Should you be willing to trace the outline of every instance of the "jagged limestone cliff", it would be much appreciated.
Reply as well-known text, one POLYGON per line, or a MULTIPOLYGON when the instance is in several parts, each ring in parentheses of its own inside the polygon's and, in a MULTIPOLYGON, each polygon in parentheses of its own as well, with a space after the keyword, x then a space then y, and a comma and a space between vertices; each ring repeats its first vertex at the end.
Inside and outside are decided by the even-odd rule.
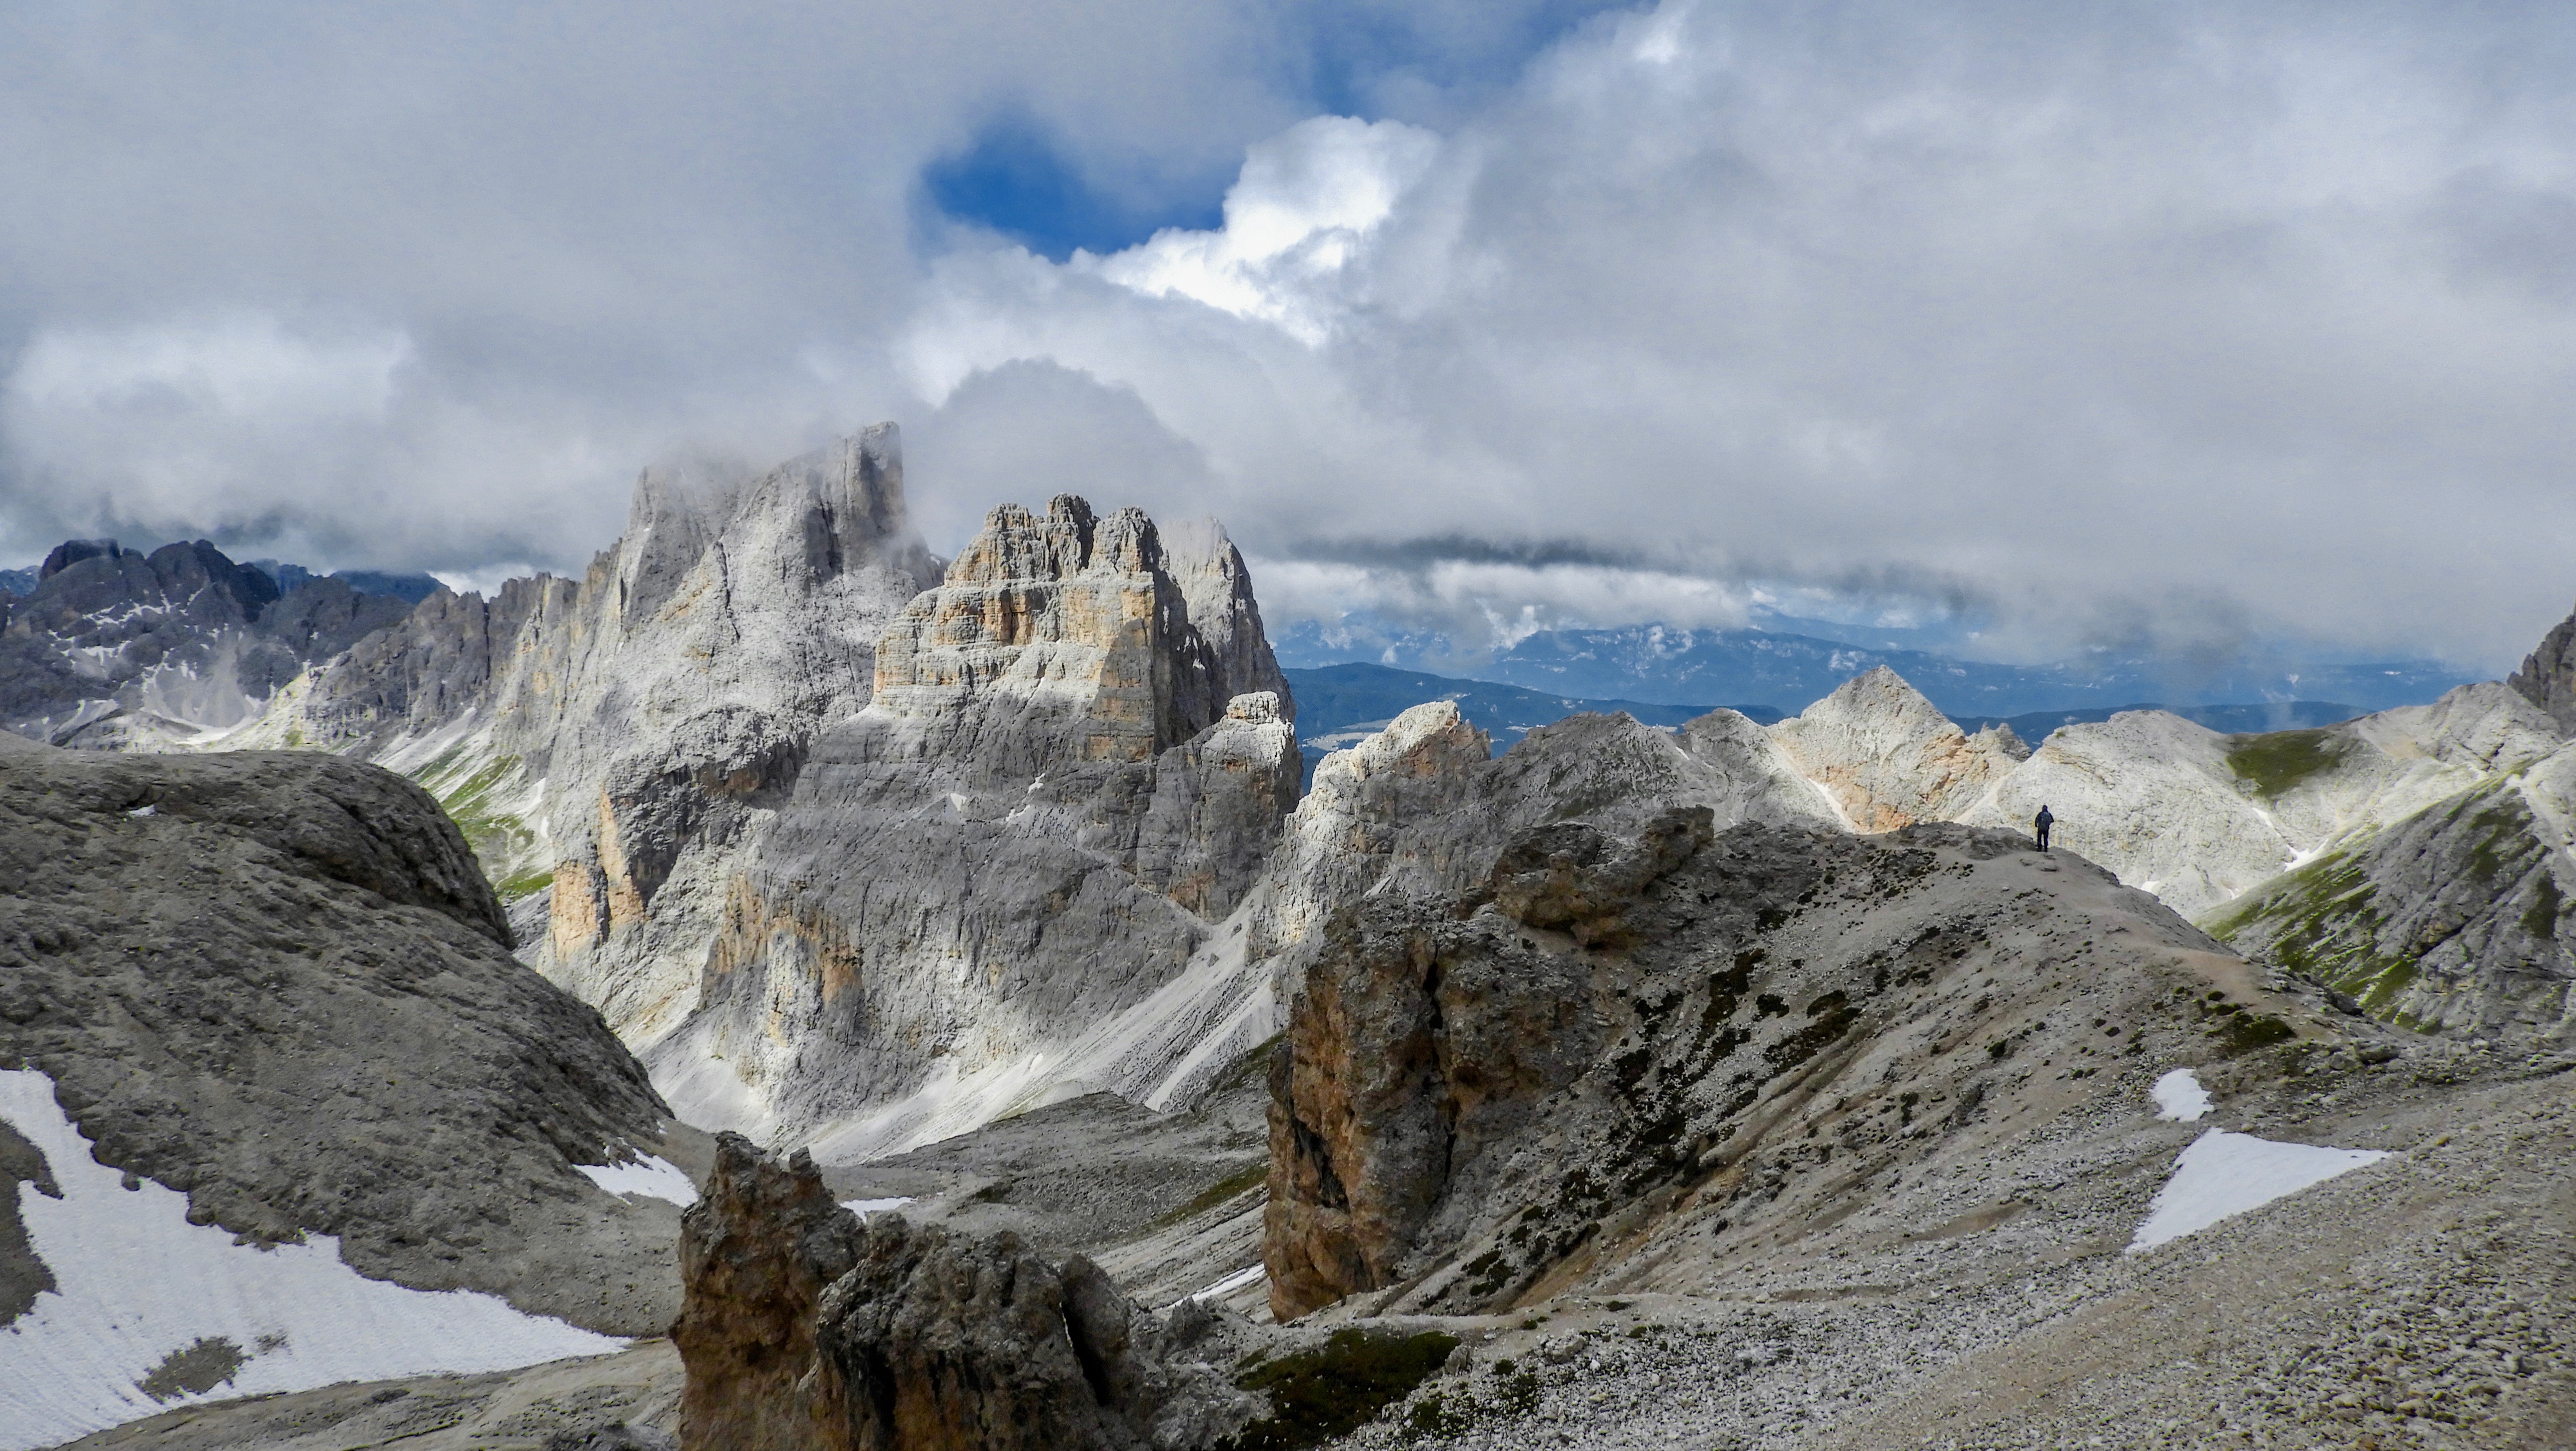
POLYGON ((872 1112, 885 1142, 908 1138, 907 1116, 930 1112, 946 1084, 1065 1043, 1170 983, 1244 895, 1295 799, 1299 766, 1288 699, 1245 589, 1184 589, 1182 578, 1241 580, 1241 560, 1219 532, 1199 536, 1221 559, 1174 560, 1152 522, 1131 509, 1097 520, 1082 500, 1060 495, 1043 515, 1004 505, 947 571, 944 583, 906 605, 878 646, 873 700, 816 738, 793 787, 733 871, 722 930, 706 963, 700 1009, 652 1060, 701 1117, 795 1136, 872 1112))

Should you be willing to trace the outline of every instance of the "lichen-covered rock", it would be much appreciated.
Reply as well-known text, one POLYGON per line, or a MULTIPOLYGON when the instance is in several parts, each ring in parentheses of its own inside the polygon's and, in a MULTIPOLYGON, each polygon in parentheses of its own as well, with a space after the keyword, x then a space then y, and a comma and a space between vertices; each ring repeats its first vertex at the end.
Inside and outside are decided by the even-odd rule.
POLYGON ((676 1210, 603 1192, 574 1167, 615 1162, 662 1142, 667 1115, 639 1065, 592 1011, 512 958, 507 924, 457 830, 418 787, 375 767, 310 752, 119 756, 28 747, 0 752, 0 1067, 41 1069, 100 1161, 186 1193, 191 1219, 266 1241, 329 1233, 353 1269, 422 1289, 476 1288, 595 1329, 638 1335, 665 1325, 678 1297, 666 1254, 676 1210))

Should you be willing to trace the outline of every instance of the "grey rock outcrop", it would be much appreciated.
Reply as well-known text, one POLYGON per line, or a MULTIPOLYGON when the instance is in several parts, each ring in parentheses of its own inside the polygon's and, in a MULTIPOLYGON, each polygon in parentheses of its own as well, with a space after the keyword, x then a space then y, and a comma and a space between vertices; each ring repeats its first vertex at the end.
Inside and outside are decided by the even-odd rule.
POLYGON ((32 1192, 61 1197, 42 1152, 7 1123, 0 1120, 0 1328, 8 1325, 33 1304, 38 1294, 57 1288, 52 1272, 37 1253, 27 1233, 20 1206, 22 1194, 32 1192))
POLYGON ((1029 1252, 1013 1234, 970 1236, 880 1213, 865 1220, 833 1204, 809 1158, 779 1162, 738 1136, 722 1136, 707 1195, 685 1215, 682 1251, 687 1300, 674 1334, 688 1372, 680 1442, 691 1451, 749 1451, 786 1446, 881 1451, 1132 1451, 1207 1447, 1253 1418, 1262 1403, 1226 1383, 1208 1360, 1224 1354, 1231 1333, 1195 1305, 1158 1320, 1130 1302, 1091 1263, 1076 1256, 1059 1268, 1029 1252))
POLYGON ((1993 1095, 2043 1093, 2030 1068, 2044 1061, 2075 1067, 2142 1048, 2190 1062, 2332 1031, 2310 1012, 2246 995, 2245 966, 2161 905, 2066 852, 2043 857, 2006 834, 1929 823, 1874 837, 1751 823, 1716 832, 1704 808, 1667 812, 1626 838, 1578 823, 1539 828, 1510 843, 1481 888, 1464 894, 1369 897, 1335 915, 1310 961, 1272 1070, 1271 1168, 1264 1248, 1274 1310, 1286 1319, 1361 1293, 1374 1311, 1485 1311, 1526 1303, 1680 1255, 1698 1266, 1767 1227, 1830 1211, 1858 1177, 1900 1168, 1962 1135, 2000 1145, 2009 1131, 1979 1108, 1993 1095), (1834 1162, 1779 1205, 1793 1175, 1834 1162))
POLYGON ((667 1322, 678 1295, 664 1256, 677 1211, 603 1193, 574 1166, 611 1163, 662 1141, 666 1114, 639 1065, 591 1011, 513 959, 505 919, 457 830, 419 788, 375 767, 315 754, 117 756, 29 747, 0 752, 0 1067, 41 1069, 100 1161, 186 1193, 191 1217, 265 1242, 333 1234, 352 1268, 419 1288, 485 1289, 528 1309, 615 1333, 646 1333, 667 1322))
POLYGON ((1492 757, 1484 733, 1465 723, 1452 702, 1414 706, 1358 747, 1326 757, 1265 874, 1265 896, 1252 927, 1255 956, 1277 953, 1313 935, 1334 910, 1371 892, 1456 892, 1479 882, 1508 841, 1531 826, 1581 820, 1611 831, 1633 831, 1667 808, 1703 805, 1723 826, 1745 821, 1831 825, 1835 808, 1822 791, 1796 774, 1762 728, 1732 710, 1714 712, 1673 733, 1641 725, 1624 715, 1579 715, 1533 730, 1501 757, 1492 757))
POLYGON ((2508 676, 2507 685, 2553 718, 2562 734, 2576 737, 2576 614, 2552 628, 2518 671, 2508 676))

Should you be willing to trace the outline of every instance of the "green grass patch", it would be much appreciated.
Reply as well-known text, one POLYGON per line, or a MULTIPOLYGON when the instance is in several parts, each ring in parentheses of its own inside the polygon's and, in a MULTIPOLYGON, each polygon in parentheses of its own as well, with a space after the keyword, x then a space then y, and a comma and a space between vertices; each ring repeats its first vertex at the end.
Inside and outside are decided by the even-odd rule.
POLYGON ((1223 1177, 1183 1205, 1159 1217, 1154 1223, 1154 1228, 1166 1228, 1185 1221, 1234 1199, 1265 1182, 1269 1169, 1268 1161, 1264 1159, 1223 1177))
POLYGON ((2256 795, 2266 800, 2276 799, 2307 780, 2339 763, 2352 747, 2352 738, 2328 729, 2309 729, 2232 737, 2225 757, 2232 774, 2252 787, 2256 795))
MULTIPOLYGON (((2343 851, 2329 854, 2222 911, 2208 923, 2211 934, 2224 941, 2261 940, 2270 957, 2283 967, 2352 995, 2375 1017, 2390 1020, 2395 1000, 2416 977, 2416 957, 2383 953, 2378 939, 2386 918, 2376 904, 2377 892, 2354 853, 2343 851)), ((2254 1017, 2248 1013, 2218 1031, 2230 1046, 2243 1050, 2283 1039, 2286 1025, 2277 1033, 2253 1026, 2254 1017)))
POLYGON ((551 866, 542 861, 537 834, 519 816, 503 808, 496 798, 520 783, 524 773, 523 761, 514 755, 482 761, 460 747, 444 754, 420 770, 414 779, 438 801, 465 837, 503 904, 507 906, 551 885, 551 866))
POLYGON ((2534 901, 2519 922, 2527 934, 2539 939, 2548 940, 2555 938, 2557 923, 2563 911, 2563 896, 2553 877, 2544 869, 2539 878, 2534 901))
POLYGON ((1354 1431, 1438 1370, 1458 1345, 1457 1337, 1439 1331, 1408 1335, 1350 1328, 1337 1331, 1323 1344, 1259 1365, 1238 1378, 1239 1387, 1267 1395, 1272 1412, 1222 1444, 1222 1451, 1296 1451, 1354 1431))

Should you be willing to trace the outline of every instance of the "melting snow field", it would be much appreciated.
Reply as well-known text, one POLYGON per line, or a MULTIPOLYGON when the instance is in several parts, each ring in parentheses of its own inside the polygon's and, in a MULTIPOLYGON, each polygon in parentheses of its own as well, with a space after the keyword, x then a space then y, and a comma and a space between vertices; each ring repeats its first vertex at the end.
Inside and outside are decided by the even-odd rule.
MULTIPOLYGON (((2221 1130, 2209 1130, 2184 1149, 2128 1249, 2131 1254, 2148 1250, 2389 1156, 2383 1151, 2349 1150, 2271 1141, 2221 1130)), ((2176 1070, 2161 1077, 2151 1089, 2161 1118, 2197 1122, 2212 1107, 2207 1094, 2190 1070, 2176 1070)))
POLYGON ((911 1196, 863 1199, 842 1202, 842 1206, 858 1214, 863 1220, 874 1213, 895 1211, 914 1201, 911 1196))
POLYGON ((186 1223, 187 1197, 148 1180, 128 1192, 119 1172, 93 1161, 90 1145, 57 1107, 49 1078, 38 1071, 0 1072, 0 1115, 42 1151, 62 1198, 21 1185, 19 1207, 33 1245, 58 1284, 0 1334, 0 1451, 41 1447, 194 1401, 427 1373, 492 1371, 620 1350, 625 1342, 517 1311, 497 1297, 463 1291, 425 1292, 365 1279, 339 1261, 337 1241, 327 1235, 266 1250, 234 1244, 230 1231, 186 1223))
POLYGON ((695 1202, 697 1195, 694 1185, 685 1172, 659 1157, 646 1156, 633 1163, 603 1166, 577 1165, 577 1169, 605 1191, 625 1197, 652 1197, 685 1207, 695 1202))

